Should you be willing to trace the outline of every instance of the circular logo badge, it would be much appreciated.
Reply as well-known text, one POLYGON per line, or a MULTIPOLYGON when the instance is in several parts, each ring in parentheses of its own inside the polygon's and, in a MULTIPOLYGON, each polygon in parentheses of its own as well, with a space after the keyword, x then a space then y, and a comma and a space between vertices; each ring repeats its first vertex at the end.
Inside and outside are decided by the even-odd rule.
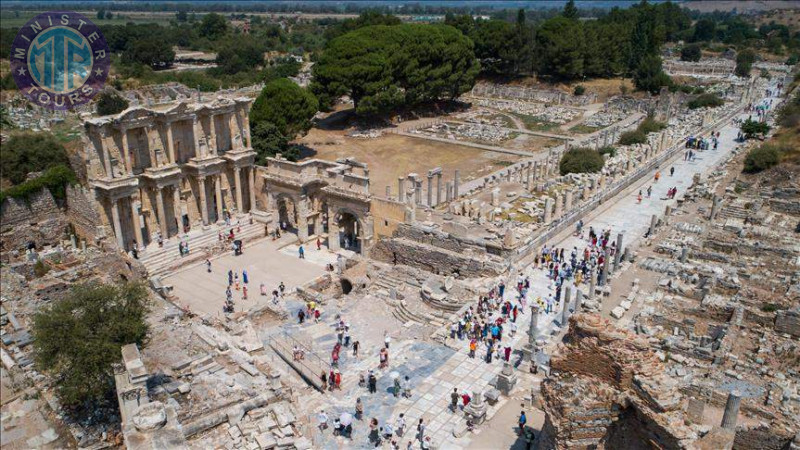
POLYGON ((46 12, 36 16, 20 29, 13 42, 10 57, 12 75, 20 91, 36 104, 53 110, 67 110, 88 102, 100 91, 108 75, 110 64, 110 53, 109 48, 98 27, 87 18, 78 12, 46 12))

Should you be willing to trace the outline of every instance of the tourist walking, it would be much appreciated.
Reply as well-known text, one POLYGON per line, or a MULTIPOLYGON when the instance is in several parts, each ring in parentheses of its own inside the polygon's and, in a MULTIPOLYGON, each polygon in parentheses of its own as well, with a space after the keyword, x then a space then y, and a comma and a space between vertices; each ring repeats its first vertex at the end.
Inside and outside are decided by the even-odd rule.
POLYGON ((360 397, 356 399, 355 412, 355 418, 358 420, 362 420, 363 415, 364 411, 364 407, 360 397))
POLYGON ((371 394, 375 394, 377 391, 377 379, 374 373, 370 370, 368 378, 368 389, 371 394))
POLYGON ((298 249, 299 259, 305 259, 304 253, 304 249, 302 245, 300 245, 298 249))
POLYGON ((457 388, 454 388, 453 391, 450 396, 450 409, 454 414, 457 410, 458 406, 459 396, 457 388))
POLYGON ((524 429, 527 422, 527 418, 525 412, 521 410, 520 416, 518 421, 519 431, 520 436, 524 435, 524 429))
POLYGON ((211 273, 212 271, 211 267, 211 263, 209 259, 206 259, 205 264, 207 268, 207 273, 211 273))

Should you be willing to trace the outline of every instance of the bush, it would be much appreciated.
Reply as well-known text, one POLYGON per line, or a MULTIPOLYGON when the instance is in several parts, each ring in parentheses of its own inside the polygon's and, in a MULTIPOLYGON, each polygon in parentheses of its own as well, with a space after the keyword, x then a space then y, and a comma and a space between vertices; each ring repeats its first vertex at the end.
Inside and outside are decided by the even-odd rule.
POLYGON ((700 61, 702 55, 701 48, 698 44, 692 44, 684 46, 681 50, 680 57, 681 61, 690 61, 695 62, 700 61))
POLYGON ((651 55, 643 58, 637 66, 633 74, 633 78, 634 84, 638 90, 650 92, 651 94, 656 95, 660 93, 662 87, 668 87, 672 85, 672 79, 662 70, 662 61, 660 57, 656 55, 651 55))
POLYGON ((69 159, 65 148, 49 133, 25 133, 12 135, 2 146, 0 161, 0 171, 3 177, 15 184, 23 183, 29 173, 43 171, 51 167, 59 165, 69 166, 69 159))
POLYGON ((255 125, 252 132, 252 145, 253 149, 256 153, 256 163, 260 165, 265 165, 267 157, 271 157, 278 153, 284 152, 287 148, 288 144, 288 140, 280 131, 275 124, 267 121, 262 121, 255 125))
POLYGON ((124 98, 115 92, 111 91, 102 91, 97 97, 97 111, 98 115, 103 116, 114 114, 121 112, 128 108, 129 104, 128 100, 124 98))
POLYGON ((780 153, 778 149, 770 145, 762 145, 751 150, 745 157, 743 172, 748 173, 757 173, 775 166, 780 162, 780 153))
POLYGON ((582 85, 576 85, 574 89, 573 94, 576 96, 580 96, 584 94, 586 90, 584 86, 582 85))
POLYGON ((590 148, 573 148, 563 155, 559 165, 560 175, 565 175, 571 173, 595 173, 600 171, 604 164, 604 159, 600 153, 590 148))
POLYGON ((656 121, 652 116, 648 116, 638 125, 637 130, 645 134, 645 135, 651 133, 660 131, 666 128, 666 124, 662 122, 656 121))
POLYGON ((149 307, 148 291, 141 283, 115 284, 89 284, 75 285, 65 299, 46 306, 34 315, 32 333, 36 368, 52 377, 60 403, 81 415, 95 411, 98 405, 109 400, 115 404, 113 364, 120 361, 122 345, 135 343, 141 347, 145 345, 148 328, 146 317, 149 307))
POLYGON ((788 58, 785 63, 787 65, 792 66, 797 64, 800 59, 800 55, 796 54, 791 54, 788 58))
POLYGON ((38 259, 35 264, 33 268, 35 277, 39 278, 45 275, 50 269, 50 268, 42 259, 38 259))
POLYGON ((252 106, 250 117, 250 121, 253 128, 263 121, 269 122, 275 125, 280 133, 288 139, 293 139, 298 134, 307 131, 311 126, 311 120, 318 110, 318 102, 312 93, 286 78, 275 80, 266 84, 252 106))
POLYGON ((770 127, 767 123, 763 122, 755 121, 748 119, 740 127, 743 134, 748 139, 758 136, 762 137, 768 133, 770 129, 770 127))
POLYGON ((66 197, 66 186, 69 184, 73 185, 77 183, 77 178, 74 172, 68 167, 63 165, 59 165, 48 169, 40 176, 22 183, 0 192, 0 205, 7 198, 15 198, 22 199, 27 201, 31 195, 37 193, 44 188, 48 189, 55 199, 63 201, 66 197))
POLYGON ((601 148, 597 151, 602 155, 606 155, 607 154, 611 156, 609 157, 613 157, 616 155, 617 151, 615 147, 611 146, 606 146, 601 148))
POLYGON ((735 74, 740 77, 749 77, 753 64, 756 60, 756 53, 751 49, 745 49, 737 54, 736 59, 735 74))
POLYGON ((217 53, 216 62, 218 66, 215 70, 225 74, 235 74, 259 66, 263 66, 263 48, 253 40, 249 39, 245 40, 238 39, 228 41, 217 53))
POLYGON ((698 96, 688 102, 688 107, 691 109, 696 109, 704 107, 711 107, 711 108, 720 106, 724 104, 724 101, 716 94, 710 93, 706 93, 698 96))
POLYGON ((287 58, 283 59, 272 61, 269 67, 265 68, 263 72, 263 79, 265 83, 267 83, 280 78, 285 78, 297 76, 301 68, 302 64, 293 58, 287 58))
POLYGON ((620 145, 624 145, 643 144, 647 142, 646 134, 641 131, 636 130, 625 132, 620 135, 618 142, 620 145))

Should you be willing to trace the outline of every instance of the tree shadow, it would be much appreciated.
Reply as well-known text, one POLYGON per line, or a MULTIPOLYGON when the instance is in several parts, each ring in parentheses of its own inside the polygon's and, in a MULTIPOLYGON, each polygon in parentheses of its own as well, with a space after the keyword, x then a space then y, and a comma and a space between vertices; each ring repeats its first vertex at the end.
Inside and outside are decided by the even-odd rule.
POLYGON ((293 144, 292 147, 296 149, 298 156, 298 160, 315 157, 318 152, 314 149, 305 144, 293 144))

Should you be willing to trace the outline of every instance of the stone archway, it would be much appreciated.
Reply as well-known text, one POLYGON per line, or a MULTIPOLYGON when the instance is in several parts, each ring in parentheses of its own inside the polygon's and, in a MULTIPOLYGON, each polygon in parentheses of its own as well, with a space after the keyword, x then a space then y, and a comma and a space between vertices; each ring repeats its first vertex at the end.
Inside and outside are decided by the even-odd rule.
POLYGON ((362 252, 362 240, 364 233, 363 226, 358 216, 350 210, 344 209, 340 209, 335 216, 329 219, 330 223, 334 225, 329 231, 329 235, 338 242, 338 247, 358 253, 362 252))
POLYGON ((281 228, 282 232, 288 231, 297 234, 298 232, 298 214, 297 203, 289 195, 281 195, 276 198, 276 206, 278 213, 278 226, 281 228))

